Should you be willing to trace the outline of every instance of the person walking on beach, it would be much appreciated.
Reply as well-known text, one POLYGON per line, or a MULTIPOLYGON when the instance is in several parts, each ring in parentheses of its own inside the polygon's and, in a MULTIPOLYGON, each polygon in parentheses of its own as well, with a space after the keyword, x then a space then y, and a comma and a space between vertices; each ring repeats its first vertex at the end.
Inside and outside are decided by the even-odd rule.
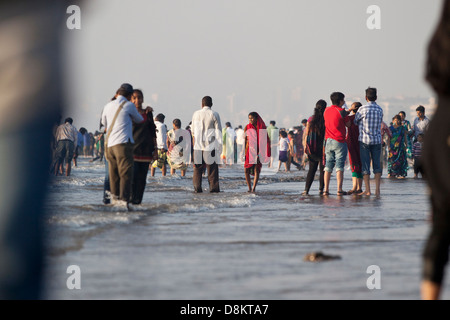
POLYGON ((212 110, 213 103, 211 96, 205 96, 202 100, 202 109, 194 112, 191 125, 194 147, 194 167, 193 180, 194 190, 197 194, 203 192, 202 187, 202 177, 204 166, 207 169, 209 185, 209 189, 211 193, 216 193, 220 192, 219 179, 219 165, 222 146, 222 127, 219 113, 212 110))
POLYGON ((279 172, 282 163, 284 164, 285 168, 285 172, 289 172, 288 161, 290 145, 289 146, 289 141, 287 132, 284 130, 280 130, 279 133, 280 138, 279 141, 279 157, 278 170, 279 172))
POLYGON ((142 123, 144 119, 137 110, 135 105, 130 101, 133 93, 133 88, 129 83, 124 83, 118 90, 116 99, 110 102, 104 107, 102 115, 102 125, 108 130, 105 139, 106 155, 109 166, 109 176, 112 200, 118 200, 126 204, 128 208, 131 200, 131 191, 134 163, 133 153, 134 145, 134 141, 132 129, 133 123, 142 123))
POLYGON ((407 158, 407 132, 405 127, 401 123, 401 116, 397 114, 392 118, 393 124, 389 128, 392 135, 390 141, 389 146, 388 169, 388 178, 395 177, 401 180, 407 176, 408 165, 407 158))
POLYGON ((346 126, 350 126, 350 122, 348 118, 348 113, 343 107, 345 104, 345 97, 343 93, 339 92, 333 92, 330 97, 332 105, 326 109, 324 113, 325 127, 325 159, 324 188, 323 195, 329 195, 329 185, 332 171, 336 166, 337 190, 337 196, 345 195, 348 193, 342 189, 343 184, 344 168, 347 155, 346 130, 346 126))
POLYGON ((244 129, 243 131, 242 125, 239 125, 237 129, 235 130, 236 134, 237 156, 237 163, 242 163, 245 156, 245 152, 244 148, 245 144, 245 139, 246 135, 244 129))
POLYGON ((271 120, 269 125, 267 128, 268 135, 271 142, 271 157, 270 162, 268 166, 269 166, 270 169, 273 165, 274 157, 276 157, 276 150, 278 145, 279 137, 278 127, 276 127, 276 121, 272 120, 271 120))
POLYGON ((72 125, 73 121, 71 117, 65 119, 65 123, 59 126, 56 131, 56 139, 57 143, 56 152, 56 157, 57 161, 55 163, 54 174, 57 175, 63 162, 65 162, 66 166, 65 175, 70 176, 71 172, 71 168, 75 146, 77 145, 78 133, 77 129, 72 125))
POLYGON ((248 188, 248 192, 255 192, 257 184, 259 180, 262 164, 270 162, 271 152, 270 140, 268 135, 266 126, 263 120, 257 112, 252 112, 248 115, 249 123, 244 130, 246 134, 245 139, 245 162, 244 166, 245 170, 245 177, 248 188), (254 175, 253 186, 251 180, 251 175, 254 175), (261 146, 263 150, 260 149, 261 146))
POLYGON ((151 168, 151 176, 153 177, 155 174, 155 169, 158 168, 162 171, 162 176, 166 176, 167 166, 167 149, 168 151, 167 142, 167 127, 164 123, 165 115, 161 113, 155 117, 156 134, 157 148, 158 156, 157 160, 153 161, 151 168))
POLYGON ((227 164, 231 166, 233 164, 234 160, 235 151, 234 148, 236 138, 236 134, 234 129, 232 127, 230 122, 226 122, 225 127, 222 131, 222 140, 223 142, 222 157, 224 165, 226 166, 227 164))
POLYGON ((412 129, 414 136, 414 142, 417 141, 417 137, 420 133, 424 134, 428 127, 430 121, 428 117, 425 116, 425 109, 424 107, 420 105, 420 106, 416 108, 417 117, 415 119, 413 125, 413 129, 412 129))
POLYGON ((438 96, 437 108, 424 137, 424 148, 423 157, 427 183, 430 189, 430 196, 432 219, 430 232, 427 238, 423 253, 423 259, 421 291, 421 296, 423 300, 440 299, 445 272, 445 268, 448 263, 450 240, 450 156, 450 39, 450 0, 445 0, 443 4, 442 15, 428 47, 428 53, 426 69, 426 79, 438 96))
POLYGON ((144 98, 142 90, 138 89, 134 89, 131 101, 135 106, 139 114, 143 117, 144 121, 140 123, 133 123, 133 137, 135 142, 134 146, 133 157, 134 161, 131 197, 131 203, 135 205, 141 205, 146 184, 149 167, 152 162, 157 159, 156 138, 156 128, 153 117, 153 110, 151 107, 143 108, 143 104, 144 98))
POLYGON ((417 139, 419 139, 413 145, 412 149, 412 153, 414 161, 414 178, 418 178, 418 174, 420 173, 423 179, 424 175, 424 170, 422 162, 422 154, 423 146, 424 134, 419 134, 417 139))
POLYGON ((305 128, 303 131, 303 147, 308 160, 309 166, 304 189, 302 195, 308 195, 312 184, 314 180, 316 172, 319 166, 319 193, 322 194, 324 189, 324 172, 323 149, 325 133, 325 123, 323 115, 327 105, 326 101, 321 99, 322 100, 318 100, 314 109, 314 113, 308 120, 305 128))
POLYGON ((354 119, 358 110, 362 105, 359 101, 352 104, 353 111, 349 117, 351 123, 349 128, 348 127, 346 140, 348 148, 349 161, 352 173, 352 182, 353 184, 352 189, 348 191, 348 194, 358 193, 362 193, 362 182, 363 178, 362 173, 362 167, 360 154, 359 135, 359 130, 358 126, 354 123, 354 119))
POLYGON ((168 148, 167 157, 168 162, 171 168, 171 175, 175 175, 176 170, 180 170, 182 178, 185 176, 188 165, 189 159, 190 159, 191 141, 190 133, 186 130, 181 128, 181 119, 174 119, 172 123, 173 127, 167 134, 167 144, 168 148))
POLYGON ((402 121, 401 122, 404 127, 405 127, 407 135, 407 156, 409 159, 412 158, 412 145, 411 136, 413 135, 411 123, 407 120, 406 119, 406 113, 403 111, 401 111, 397 114, 401 116, 402 121))
POLYGON ((381 125, 383 118, 383 111, 380 106, 376 103, 377 97, 377 89, 370 87, 366 89, 366 100, 368 104, 361 106, 355 116, 354 123, 358 125, 359 131, 360 152, 363 178, 365 187, 365 191, 364 191, 358 195, 371 196, 370 181, 370 165, 372 162, 373 171, 375 178, 376 187, 375 192, 376 196, 380 196, 380 187, 382 170, 381 163, 381 147, 382 143, 381 130, 381 125))

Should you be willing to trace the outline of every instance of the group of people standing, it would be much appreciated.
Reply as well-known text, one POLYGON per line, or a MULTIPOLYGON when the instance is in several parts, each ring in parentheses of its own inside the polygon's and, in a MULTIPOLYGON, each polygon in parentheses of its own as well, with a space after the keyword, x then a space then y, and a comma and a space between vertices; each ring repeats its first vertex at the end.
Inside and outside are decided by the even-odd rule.
POLYGON ((303 137, 303 143, 306 156, 309 162, 309 167, 303 195, 308 195, 316 173, 319 167, 319 194, 328 195, 330 178, 331 174, 336 166, 337 194, 342 195, 356 194, 361 195, 371 195, 370 178, 370 164, 375 178, 375 194, 380 196, 380 184, 385 136, 388 140, 388 177, 405 178, 408 170, 408 149, 413 158, 415 178, 417 178, 419 173, 423 176, 424 172, 421 158, 423 138, 429 122, 423 106, 419 106, 416 111, 417 116, 412 127, 405 118, 405 112, 401 112, 393 117, 393 121, 389 127, 383 120, 383 111, 377 103, 377 89, 369 87, 365 93, 366 105, 356 101, 347 110, 344 93, 338 92, 332 93, 330 97, 332 104, 328 109, 326 100, 319 100, 316 104, 313 115, 308 120, 303 137), (352 189, 348 191, 342 190, 343 173, 347 155, 352 173, 352 189))

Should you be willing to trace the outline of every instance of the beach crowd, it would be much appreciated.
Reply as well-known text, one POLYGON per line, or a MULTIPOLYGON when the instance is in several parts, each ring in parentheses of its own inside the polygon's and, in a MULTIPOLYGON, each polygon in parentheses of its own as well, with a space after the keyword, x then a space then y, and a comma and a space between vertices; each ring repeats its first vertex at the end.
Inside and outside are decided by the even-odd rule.
POLYGON ((323 99, 318 100, 308 119, 303 119, 300 125, 290 128, 277 128, 275 120, 270 120, 268 127, 257 112, 248 113, 248 125, 233 127, 229 121, 222 127, 220 114, 213 109, 213 102, 211 96, 205 96, 201 102, 201 108, 193 113, 192 120, 184 129, 180 119, 173 119, 170 127, 165 122, 165 115, 161 113, 154 116, 152 106, 143 107, 144 97, 142 90, 133 88, 131 84, 123 83, 103 109, 99 129, 93 133, 82 127, 77 131, 72 118, 66 118, 64 123, 55 125, 54 129, 52 174, 69 176, 79 156, 90 157, 90 161, 104 161, 106 169, 103 200, 105 204, 115 201, 136 205, 141 204, 149 170, 152 177, 158 169, 164 177, 169 169, 172 176, 178 171, 184 177, 188 168, 193 168, 193 185, 195 193, 203 192, 202 177, 207 176, 210 192, 220 192, 219 179, 219 168, 238 164, 244 166, 244 173, 249 192, 255 192, 263 166, 279 172, 283 164, 285 172, 290 172, 294 165, 299 171, 308 168, 303 195, 309 195, 318 170, 319 194, 325 196, 330 194, 330 179, 335 169, 337 184, 337 195, 371 195, 370 176, 373 172, 375 179, 375 195, 380 196, 380 181, 383 167, 387 167, 388 178, 404 179, 410 167, 414 166, 414 178, 425 177, 421 159, 424 136, 430 120, 425 114, 425 107, 417 106, 417 115, 412 124, 405 118, 406 114, 401 110, 387 125, 383 118, 383 110, 377 103, 377 89, 369 87, 365 92, 365 103, 354 102, 348 108, 343 92, 333 92, 330 96, 330 105, 323 99), (344 167, 350 168, 352 173, 352 190, 343 190, 344 167))

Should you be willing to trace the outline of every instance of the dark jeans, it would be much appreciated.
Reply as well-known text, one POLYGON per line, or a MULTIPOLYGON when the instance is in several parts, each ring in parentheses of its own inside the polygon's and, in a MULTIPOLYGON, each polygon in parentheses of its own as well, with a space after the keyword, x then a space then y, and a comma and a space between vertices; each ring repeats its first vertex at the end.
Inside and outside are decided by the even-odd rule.
POLYGON ((131 199, 132 204, 141 204, 143 197, 144 192, 146 185, 147 178, 150 162, 141 162, 135 161, 134 164, 133 174, 132 191, 132 201, 131 199))
POLYGON ((435 283, 441 284, 444 276, 444 269, 448 262, 450 243, 450 169, 449 165, 450 161, 450 149, 448 145, 448 138, 450 134, 450 97, 439 97, 438 107, 430 123, 425 135, 424 143, 424 147, 422 155, 424 162, 424 170, 426 173, 426 180, 431 192, 430 198, 432 213, 432 222, 431 231, 427 240, 423 255, 423 279, 431 281, 435 283))
MULTIPOLYGON (((210 192, 220 192, 219 181, 219 168, 217 162, 213 162, 212 164, 205 163, 205 154, 209 151, 204 151, 194 150, 194 158, 195 162, 200 162, 196 160, 201 156, 202 164, 195 164, 194 166, 193 179, 194 191, 198 193, 202 193, 202 176, 204 171, 204 167, 206 166, 209 184, 210 192)), ((215 158, 215 150, 208 152, 211 154, 211 158, 215 158)))
POLYGON ((320 172, 318 173, 320 174, 319 179, 319 190, 323 192, 324 186, 324 168, 323 161, 315 161, 311 160, 308 156, 309 164, 309 168, 308 173, 306 178, 305 189, 308 193, 314 180, 317 169, 319 167, 320 172))

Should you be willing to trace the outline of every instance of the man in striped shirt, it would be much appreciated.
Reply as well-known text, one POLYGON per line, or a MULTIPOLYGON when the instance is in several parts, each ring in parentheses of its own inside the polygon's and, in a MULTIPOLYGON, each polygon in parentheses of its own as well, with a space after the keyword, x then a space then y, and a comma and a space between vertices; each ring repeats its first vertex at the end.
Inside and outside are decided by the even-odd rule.
POLYGON ((372 161, 373 171, 375 176, 376 188, 375 195, 380 196, 380 186, 382 170, 381 163, 381 154, 382 144, 381 125, 383 118, 383 111, 380 106, 376 103, 377 97, 377 89, 369 87, 366 91, 366 98, 367 104, 359 108, 357 113, 356 113, 354 122, 359 128, 360 153, 362 165, 362 171, 365 187, 365 191, 359 195, 371 195, 370 184, 370 164, 372 161))

